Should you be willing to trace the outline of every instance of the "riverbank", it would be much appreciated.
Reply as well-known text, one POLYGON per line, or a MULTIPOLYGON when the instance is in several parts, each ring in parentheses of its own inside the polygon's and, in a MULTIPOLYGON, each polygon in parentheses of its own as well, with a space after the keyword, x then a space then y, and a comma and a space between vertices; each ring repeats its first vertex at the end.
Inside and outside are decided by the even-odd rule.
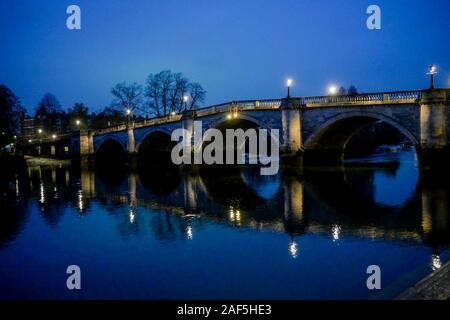
POLYGON ((47 158, 40 157, 24 156, 27 165, 30 166, 68 166, 71 164, 71 160, 63 160, 47 158))
POLYGON ((404 292, 395 299, 398 300, 450 300, 450 261, 441 268, 435 272, 429 275, 420 281, 415 285, 404 292))

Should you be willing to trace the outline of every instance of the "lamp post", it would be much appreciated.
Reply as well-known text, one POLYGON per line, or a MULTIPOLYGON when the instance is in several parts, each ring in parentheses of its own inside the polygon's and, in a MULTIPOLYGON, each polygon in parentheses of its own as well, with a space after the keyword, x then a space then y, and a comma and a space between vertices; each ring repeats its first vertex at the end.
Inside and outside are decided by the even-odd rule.
POLYGON ((430 75, 430 89, 434 89, 434 75, 437 74, 437 69, 435 65, 430 65, 428 70, 427 75, 430 75))
POLYGON ((132 112, 130 108, 128 108, 126 109, 127 123, 127 128, 129 124, 130 123, 130 119, 131 115, 132 112))
POLYGON ((39 140, 40 142, 38 143, 42 143, 42 138, 43 130, 42 129, 38 129, 39 140))
POLYGON ((38 149, 39 147, 38 151, 39 149, 38 153, 39 157, 41 155, 41 151, 42 139, 42 135, 43 131, 42 129, 38 129, 39 139, 39 144, 38 149))
POLYGON ((290 78, 289 77, 286 81, 287 91, 287 97, 290 98, 290 88, 292 85, 293 80, 290 78))

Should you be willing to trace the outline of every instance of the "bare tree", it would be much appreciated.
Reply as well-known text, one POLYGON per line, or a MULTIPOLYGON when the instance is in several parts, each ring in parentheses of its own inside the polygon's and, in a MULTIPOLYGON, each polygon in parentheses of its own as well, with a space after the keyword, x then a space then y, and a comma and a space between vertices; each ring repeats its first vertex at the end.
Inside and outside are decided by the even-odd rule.
POLYGON ((358 92, 357 88, 353 85, 351 85, 348 90, 347 93, 348 95, 353 96, 358 94, 358 92))
POLYGON ((342 86, 341 86, 338 91, 338 95, 345 95, 347 94, 347 90, 342 86))
POLYGON ((142 86, 136 83, 129 84, 129 85, 124 82, 120 82, 111 91, 114 98, 111 104, 112 107, 120 110, 127 113, 133 113, 136 111, 138 111, 142 104, 142 100, 143 92, 142 86))
POLYGON ((40 100, 35 110, 35 119, 39 129, 43 130, 48 133, 51 131, 61 131, 61 126, 60 124, 64 121, 65 115, 62 111, 61 105, 56 96, 50 93, 46 93, 40 100))
POLYGON ((170 106, 171 111, 176 111, 180 112, 183 111, 184 107, 184 96, 185 96, 188 89, 189 81, 188 79, 184 77, 181 73, 177 73, 173 75, 173 81, 172 86, 170 92, 171 105, 170 106))
POLYGON ((167 71, 162 71, 157 74, 150 74, 147 79, 145 95, 149 98, 148 104, 147 104, 150 108, 152 113, 156 114, 158 117, 162 115, 166 115, 168 110, 168 104, 170 100, 169 96, 169 92, 173 77, 171 71, 165 70, 167 71))
POLYGON ((199 83, 193 83, 189 85, 190 98, 191 96, 190 102, 189 109, 195 109, 199 107, 201 103, 203 103, 205 98, 206 92, 203 88, 199 83))
POLYGON ((204 99, 206 92, 199 83, 190 83, 188 79, 181 73, 177 73, 173 74, 169 69, 155 74, 150 74, 146 81, 145 94, 148 99, 146 105, 152 115, 161 116, 167 115, 171 112, 181 112, 186 109, 197 107, 204 99), (186 96, 190 96, 189 103, 183 99, 186 96))
POLYGON ((50 93, 46 93, 41 99, 38 104, 36 108, 36 115, 49 115, 49 114, 61 112, 61 105, 56 96, 50 93))

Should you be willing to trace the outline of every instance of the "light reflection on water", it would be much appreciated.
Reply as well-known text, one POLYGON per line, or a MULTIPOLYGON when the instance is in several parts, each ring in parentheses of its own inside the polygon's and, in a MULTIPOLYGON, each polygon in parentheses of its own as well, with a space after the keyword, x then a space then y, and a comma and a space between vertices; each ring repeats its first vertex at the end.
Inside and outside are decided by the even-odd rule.
POLYGON ((205 172, 194 174, 158 170, 142 173, 111 172, 104 174, 70 168, 29 168, 28 172, 9 181, 2 179, 2 206, 6 209, 0 224, 0 298, 115 298, 138 299, 229 298, 339 299, 384 297, 391 298, 429 272, 438 269, 447 258, 450 230, 447 200, 450 188, 442 173, 436 174, 418 169, 413 154, 407 152, 397 155, 398 164, 378 168, 363 166, 306 170, 295 176, 283 174, 272 177, 261 177, 258 169, 229 170, 225 173, 205 172), (65 268, 71 264, 80 265, 83 273, 84 289, 78 293, 65 290, 65 268), (376 294, 366 289, 366 267, 373 264, 381 265, 384 289, 376 294))

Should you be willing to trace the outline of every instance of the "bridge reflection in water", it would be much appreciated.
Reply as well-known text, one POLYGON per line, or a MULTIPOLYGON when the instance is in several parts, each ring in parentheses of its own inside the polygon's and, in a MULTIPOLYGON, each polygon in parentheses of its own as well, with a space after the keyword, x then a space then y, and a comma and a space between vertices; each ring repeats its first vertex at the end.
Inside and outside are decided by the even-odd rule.
MULTIPOLYGON (((129 225, 144 224, 150 214, 145 208, 164 215, 172 215, 171 219, 157 221, 162 224, 178 221, 174 226, 154 226, 159 230, 172 230, 179 227, 178 234, 182 233, 190 219, 200 218, 239 228, 253 228, 287 233, 292 238, 308 233, 328 234, 333 238, 351 235, 373 239, 378 238, 423 243, 437 249, 450 243, 448 205, 450 187, 441 172, 438 176, 424 169, 419 172, 407 171, 412 180, 401 183, 404 199, 398 200, 398 194, 390 196, 400 203, 390 203, 389 199, 376 199, 377 188, 389 188, 389 185, 375 185, 377 175, 391 176, 394 180, 400 169, 398 165, 384 168, 363 168, 341 167, 330 170, 305 170, 303 174, 295 177, 281 174, 274 176, 261 176, 258 168, 232 168, 218 175, 214 169, 204 170, 198 173, 180 173, 176 168, 144 172, 110 171, 106 174, 87 170, 78 171, 68 168, 30 168, 30 194, 37 198, 42 208, 42 215, 52 223, 57 223, 59 214, 58 205, 70 199, 72 205, 78 208, 80 214, 88 214, 91 201, 98 201, 105 207, 124 204, 129 206, 129 225)), ((161 237, 167 237, 162 232, 161 237)))
POLYGON ((285 253, 296 259, 302 259, 302 238, 308 239, 312 236, 322 236, 337 244, 344 239, 365 239, 376 242, 395 242, 411 246, 424 246, 430 249, 429 261, 434 269, 440 266, 440 253, 450 245, 449 197, 450 187, 447 177, 440 172, 436 175, 431 171, 417 168, 406 161, 393 166, 376 168, 360 167, 341 167, 332 169, 308 169, 296 176, 281 173, 276 176, 260 176, 257 168, 230 169, 218 175, 213 169, 192 173, 180 172, 177 168, 144 172, 110 171, 106 174, 85 170, 80 171, 70 168, 29 168, 28 176, 12 181, 8 187, 12 197, 22 199, 14 209, 17 214, 2 216, 0 240, 0 248, 9 244, 21 233, 29 217, 30 199, 35 199, 40 209, 39 215, 50 225, 57 226, 67 212, 76 211, 80 217, 92 214, 100 207, 117 220, 117 230, 121 236, 152 235, 162 242, 173 243, 196 240, 196 234, 214 224, 244 231, 254 231, 286 234, 285 253), (403 198, 385 191, 390 188, 389 179, 393 181, 403 173, 409 178, 401 181, 403 198))

